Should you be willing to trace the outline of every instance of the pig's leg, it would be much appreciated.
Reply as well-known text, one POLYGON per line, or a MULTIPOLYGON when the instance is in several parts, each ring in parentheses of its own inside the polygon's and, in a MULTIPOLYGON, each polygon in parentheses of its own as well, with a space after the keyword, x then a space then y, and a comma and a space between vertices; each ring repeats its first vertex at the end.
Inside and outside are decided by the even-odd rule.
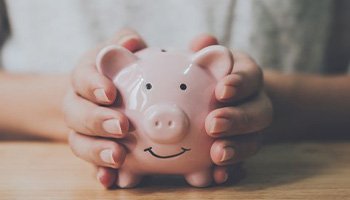
POLYGON ((210 185, 211 184, 213 179, 212 174, 212 170, 210 167, 209 169, 205 169, 200 171, 195 172, 185 175, 185 178, 188 183, 193 186, 198 187, 206 187, 210 185))
POLYGON ((130 188, 134 187, 141 181, 142 177, 139 175, 129 171, 120 169, 118 174, 117 185, 121 188, 130 188))

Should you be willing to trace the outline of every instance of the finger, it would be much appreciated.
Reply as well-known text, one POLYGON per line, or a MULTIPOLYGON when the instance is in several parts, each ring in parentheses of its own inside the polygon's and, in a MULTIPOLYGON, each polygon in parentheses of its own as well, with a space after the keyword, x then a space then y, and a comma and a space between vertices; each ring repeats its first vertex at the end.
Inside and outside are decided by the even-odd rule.
MULTIPOLYGON (((113 103, 117 95, 117 91, 114 85, 111 80, 101 74, 97 72, 95 61, 97 55, 101 48, 98 48, 89 52, 84 55, 78 65, 74 70, 72 74, 72 84, 75 91, 77 93, 86 99, 99 104, 106 105, 113 103)), ((123 46, 133 52, 141 49, 146 47, 146 44, 139 34, 134 31, 130 29, 124 29, 116 34, 110 41, 105 43, 102 47, 114 44, 123 46)))
POLYGON ((146 43, 140 35, 134 30, 130 28, 124 28, 116 33, 112 38, 110 41, 108 41, 106 45, 114 44, 121 45, 129 50, 133 52, 140 50, 147 47, 147 45, 146 43))
POLYGON ((222 166, 219 166, 215 165, 214 167, 213 174, 214 180, 216 184, 221 184, 231 182, 238 182, 244 175, 241 165, 241 163, 239 163, 235 164, 222 166))
POLYGON ((255 94, 262 88, 263 82, 263 75, 262 71, 258 65, 254 61, 254 60, 247 55, 240 52, 234 51, 233 56, 235 61, 232 73, 221 80, 218 83, 215 90, 216 99, 222 102, 236 102, 240 100, 245 99, 255 94))
POLYGON ((115 183, 117 176, 117 170, 115 169, 104 167, 98 167, 97 171, 97 175, 96 175, 99 182, 107 189, 113 187, 114 182, 115 183))
POLYGON ((267 127, 271 123, 272 119, 272 106, 270 101, 268 97, 262 91, 255 97, 247 102, 235 107, 225 107, 214 110, 207 116, 205 123, 205 127, 207 132, 209 136, 214 137, 219 137, 235 135, 240 135, 255 132, 267 127))
POLYGON ((248 135, 239 137, 216 140, 213 144, 210 151, 211 158, 213 162, 217 165, 222 166, 226 166, 232 164, 238 163, 257 153, 257 152, 261 146, 262 139, 261 134, 256 133, 248 135))
POLYGON ((73 71, 72 80, 72 84, 75 92, 84 98, 98 104, 104 105, 108 105, 113 103, 117 95, 117 91, 114 85, 111 80, 101 74, 99 74, 95 68, 95 63, 84 63, 80 63, 83 67, 78 67, 73 71))
POLYGON ((228 179, 229 178, 228 167, 226 166, 215 166, 214 169, 213 174, 214 180, 216 184, 221 184, 225 183, 228 179))
POLYGON ((129 122, 127 117, 122 113, 112 109, 104 107, 99 106, 84 99, 78 96, 72 91, 68 93, 68 94, 64 100, 64 108, 65 119, 68 126, 72 129, 78 132, 86 135, 95 136, 109 137, 114 138, 120 138, 125 137, 128 131, 129 127, 129 122))
POLYGON ((215 45, 219 44, 218 43, 218 40, 213 36, 209 34, 201 34, 193 39, 190 43, 190 49, 195 52, 200 50, 208 46, 215 45))
POLYGON ((82 159, 86 161, 94 164, 98 166, 102 166, 117 169, 123 164, 126 154, 125 148, 117 143, 111 140, 101 139, 102 138, 91 137, 76 133, 76 132, 72 131, 69 135, 69 143, 72 150, 75 155, 82 159))

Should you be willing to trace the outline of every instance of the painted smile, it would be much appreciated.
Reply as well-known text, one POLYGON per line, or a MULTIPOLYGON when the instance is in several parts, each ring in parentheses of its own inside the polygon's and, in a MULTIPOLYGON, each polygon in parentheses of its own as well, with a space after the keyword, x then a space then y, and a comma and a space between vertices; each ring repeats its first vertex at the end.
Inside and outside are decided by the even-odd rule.
POLYGON ((155 157, 163 159, 171 158, 179 156, 185 153, 186 152, 191 150, 192 149, 187 149, 183 147, 181 147, 182 151, 178 153, 170 155, 163 156, 159 155, 152 151, 152 147, 150 147, 143 150, 146 152, 148 152, 155 157))

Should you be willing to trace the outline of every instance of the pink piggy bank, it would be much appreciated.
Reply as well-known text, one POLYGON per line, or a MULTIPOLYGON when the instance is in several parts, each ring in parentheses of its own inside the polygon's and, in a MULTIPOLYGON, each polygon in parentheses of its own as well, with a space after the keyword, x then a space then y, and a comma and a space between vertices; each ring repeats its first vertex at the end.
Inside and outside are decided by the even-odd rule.
POLYGON ((127 137, 118 141, 126 147, 128 153, 124 162, 118 172, 117 185, 122 188, 136 187, 144 175, 157 174, 172 174, 183 175, 188 183, 193 186, 202 187, 210 185, 213 179, 213 165, 210 155, 210 148, 214 140, 207 135, 204 125, 205 119, 209 112, 217 107, 214 92, 217 81, 232 72, 233 64, 233 59, 229 50, 222 46, 217 45, 205 48, 196 53, 172 50, 167 51, 156 48, 147 48, 134 54, 122 47, 116 46, 109 46, 102 49, 97 58, 97 65, 99 72, 111 79, 119 91, 118 98, 114 105, 116 109, 124 113, 128 117, 130 124, 130 129, 127 137))

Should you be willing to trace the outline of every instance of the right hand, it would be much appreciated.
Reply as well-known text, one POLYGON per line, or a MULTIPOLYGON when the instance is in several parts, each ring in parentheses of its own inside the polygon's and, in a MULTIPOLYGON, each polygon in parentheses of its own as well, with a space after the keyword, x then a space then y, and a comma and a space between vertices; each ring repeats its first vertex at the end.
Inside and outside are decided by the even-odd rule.
POLYGON ((100 182, 106 187, 112 186, 115 179, 113 171, 121 166, 126 156, 126 151, 124 147, 115 140, 109 138, 124 138, 128 132, 129 124, 127 117, 122 113, 104 106, 111 105, 117 97, 117 90, 112 81, 98 72, 95 64, 97 55, 104 46, 111 45, 120 45, 134 52, 147 47, 142 38, 134 30, 125 29, 120 31, 108 42, 101 46, 86 52, 82 57, 72 74, 72 87, 66 96, 63 105, 63 109, 66 122, 72 130, 69 135, 69 143, 71 148, 75 155, 99 167, 97 176, 100 182))

